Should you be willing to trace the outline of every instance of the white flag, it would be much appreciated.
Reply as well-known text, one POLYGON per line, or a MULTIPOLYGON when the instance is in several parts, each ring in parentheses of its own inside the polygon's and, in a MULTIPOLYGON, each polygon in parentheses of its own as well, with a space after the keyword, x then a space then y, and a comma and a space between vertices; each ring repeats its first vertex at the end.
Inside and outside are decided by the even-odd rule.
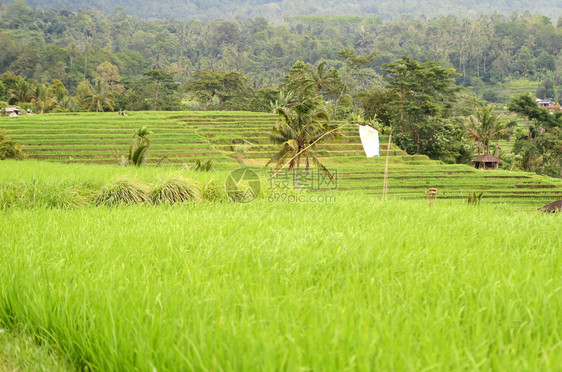
POLYGON ((359 126, 359 132, 362 144, 364 148, 366 155, 368 158, 376 156, 380 156, 379 151, 379 136, 377 130, 369 126, 359 126))

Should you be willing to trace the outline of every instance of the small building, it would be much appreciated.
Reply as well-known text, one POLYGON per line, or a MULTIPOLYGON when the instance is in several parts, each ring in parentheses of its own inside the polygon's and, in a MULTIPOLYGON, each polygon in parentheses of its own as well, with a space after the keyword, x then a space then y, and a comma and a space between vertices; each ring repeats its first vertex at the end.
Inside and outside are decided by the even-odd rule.
POLYGON ((18 116, 21 114, 20 110, 16 107, 9 107, 5 108, 5 111, 8 116, 18 116))
POLYGON ((497 169, 502 160, 492 155, 488 154, 484 154, 479 156, 472 160, 476 169, 497 169))
POLYGON ((547 109, 551 113, 553 113, 558 111, 562 111, 562 109, 560 105, 556 102, 545 99, 541 100, 542 99, 536 99, 537 104, 539 107, 547 109))
POLYGON ((550 101, 545 99, 546 100, 537 99, 536 101, 538 106, 542 108, 548 108, 550 101))

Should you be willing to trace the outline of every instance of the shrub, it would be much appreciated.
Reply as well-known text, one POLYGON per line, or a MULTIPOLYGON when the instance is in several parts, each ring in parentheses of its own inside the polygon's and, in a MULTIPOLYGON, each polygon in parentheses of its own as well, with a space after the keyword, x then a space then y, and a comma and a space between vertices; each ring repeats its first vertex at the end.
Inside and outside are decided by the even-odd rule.
POLYGON ((481 192, 469 192, 467 198, 467 204, 470 205, 476 206, 480 205, 481 200, 483 196, 484 192, 483 191, 481 192))
POLYGON ((19 144, 7 137, 5 133, 0 132, 0 160, 9 159, 15 159, 20 160, 26 156, 23 154, 24 146, 19 144))
POLYGON ((157 183, 151 193, 151 199, 154 204, 171 203, 179 203, 191 201, 197 201, 201 200, 201 193, 199 188, 192 180, 178 176, 174 176, 157 183))

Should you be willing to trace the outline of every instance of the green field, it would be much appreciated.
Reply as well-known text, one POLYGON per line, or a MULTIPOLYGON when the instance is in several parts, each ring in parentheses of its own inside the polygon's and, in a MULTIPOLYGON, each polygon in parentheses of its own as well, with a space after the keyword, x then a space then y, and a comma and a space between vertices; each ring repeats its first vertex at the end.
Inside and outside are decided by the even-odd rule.
MULTIPOLYGON (((149 154, 149 165, 155 165, 162 157, 167 168, 177 170, 183 162, 191 167, 195 160, 213 160, 217 171, 229 171, 242 165, 252 167, 262 175, 265 183, 272 170, 265 171, 263 167, 275 152, 277 147, 269 143, 268 134, 276 119, 275 115, 270 114, 239 112, 143 112, 124 117, 114 113, 98 114, 91 113, 71 114, 28 115, 14 118, 0 118, 0 130, 7 130, 11 137, 26 145, 30 159, 70 163, 89 163, 116 164, 113 150, 120 154, 126 153, 133 134, 140 126, 145 126, 154 131, 152 147, 149 154)), ((491 202, 510 202, 535 208, 562 197, 562 181, 523 172, 491 171, 476 170, 466 165, 448 165, 433 161, 424 156, 409 156, 392 144, 390 152, 389 185, 389 195, 394 198, 407 199, 425 198, 425 191, 430 187, 438 188, 441 198, 457 199, 464 198, 470 192, 485 191, 484 198, 491 202)), ((343 130, 345 135, 343 141, 319 145, 318 152, 322 160, 337 176, 337 185, 323 186, 362 195, 381 195, 383 182, 385 146, 381 152, 382 158, 365 159, 356 128, 348 124, 343 130)), ((76 171, 80 173, 88 173, 88 168, 78 167, 76 171)), ((74 172, 74 168, 69 168, 58 173, 74 172)), ((381 143, 385 144, 387 137, 381 136, 381 143)))
POLYGON ((476 170, 464 165, 447 165, 391 147, 388 202, 380 199, 385 158, 365 159, 355 128, 347 127, 345 140, 318 148, 323 160, 337 176, 337 185, 302 180, 303 190, 282 187, 283 178, 268 181, 271 171, 262 166, 275 150, 266 138, 275 116, 238 113, 145 113, 122 118, 112 114, 50 115, 0 119, 0 126, 31 149, 28 161, 0 161, 0 370, 185 371, 559 371, 562 364, 562 334, 560 330, 562 307, 562 213, 546 214, 535 209, 562 196, 562 181, 522 172, 476 170), (112 164, 111 146, 124 153, 133 131, 143 124, 155 131, 150 164, 143 167, 119 167, 112 164), (251 203, 232 203, 224 187, 231 171, 242 166, 256 171, 263 187, 251 203), (148 197, 127 205, 100 203, 101 198, 123 182, 148 197), (176 179, 194 194, 181 202, 158 203, 154 195, 168 197, 174 193, 155 193, 176 179), (194 159, 215 160, 215 169, 207 173, 194 170, 194 159), (472 191, 485 191, 480 206, 469 205, 465 197, 472 191), (428 186, 440 190, 432 207, 425 198, 428 186), (34 147, 62 152, 40 157, 34 147), (72 140, 84 146, 83 158, 76 153, 72 140), (158 168, 155 161, 166 154, 170 160, 158 168), (247 143, 242 159, 237 146, 247 143), (200 154, 190 147, 206 147, 200 154))
MULTIPOLYGON (((534 97, 536 94, 537 89, 541 81, 534 81, 526 79, 517 79, 502 83, 497 84, 499 94, 506 102, 510 100, 514 96, 525 94, 530 94, 534 97)), ((544 98, 543 96, 538 98, 544 98)))
POLYGON ((470 207, 443 200, 430 209, 426 202, 380 201, 340 194, 336 203, 296 204, 257 202, 240 205, 221 203, 163 207, 93 208, 69 210, 35 208, 2 212, 0 310, 4 327, 21 326, 79 369, 110 370, 443 370, 557 370, 562 362, 562 341, 559 329, 562 302, 560 282, 562 271, 560 216, 513 211, 509 205, 470 207))

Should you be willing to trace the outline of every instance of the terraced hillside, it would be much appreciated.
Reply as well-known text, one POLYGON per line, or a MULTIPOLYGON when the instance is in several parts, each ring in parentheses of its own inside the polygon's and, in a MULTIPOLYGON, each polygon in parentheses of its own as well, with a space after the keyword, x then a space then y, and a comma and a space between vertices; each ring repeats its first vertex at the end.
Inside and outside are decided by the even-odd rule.
MULTIPOLYGON (((268 114, 237 112, 144 112, 125 117, 113 113, 99 114, 60 114, 23 116, 15 118, 0 118, 0 130, 7 130, 12 137, 26 146, 30 158, 63 162, 115 163, 114 149, 118 154, 125 154, 135 130, 144 125, 154 131, 149 163, 154 164, 164 157, 167 164, 182 163, 192 164, 195 159, 207 160, 212 159, 219 169, 233 169, 242 164, 263 171, 263 167, 278 148, 269 143, 268 134, 276 119, 275 115, 268 114)), ((395 146, 390 146, 389 197, 412 198, 423 198, 428 187, 438 188, 439 198, 461 198, 473 191, 484 191, 486 200, 514 202, 538 206, 562 197, 562 181, 523 172, 493 171, 477 170, 465 165, 445 165, 422 156, 410 156, 395 146)), ((340 142, 325 144, 319 147, 318 153, 325 164, 336 175, 337 185, 326 182, 316 182, 321 176, 315 171, 302 175, 301 183, 320 191, 337 189, 357 193, 381 194, 386 152, 386 137, 381 137, 381 158, 367 159, 364 155, 356 127, 349 125, 344 128, 345 138, 340 142)), ((272 171, 265 171, 263 175, 266 179, 272 171)), ((281 174, 278 178, 293 176, 281 174)))
POLYGON ((138 128, 145 126, 154 131, 149 161, 153 163, 164 157, 170 162, 181 162, 193 158, 206 158, 211 157, 217 161, 230 161, 221 153, 216 151, 208 140, 181 122, 169 119, 169 114, 155 113, 145 113, 128 116, 119 116, 114 113, 101 114, 88 113, 72 114, 28 115, 0 119, 0 129, 6 129, 12 138, 25 145, 29 158, 54 161, 98 163, 116 163, 114 152, 120 155, 126 154, 134 133, 138 128))

